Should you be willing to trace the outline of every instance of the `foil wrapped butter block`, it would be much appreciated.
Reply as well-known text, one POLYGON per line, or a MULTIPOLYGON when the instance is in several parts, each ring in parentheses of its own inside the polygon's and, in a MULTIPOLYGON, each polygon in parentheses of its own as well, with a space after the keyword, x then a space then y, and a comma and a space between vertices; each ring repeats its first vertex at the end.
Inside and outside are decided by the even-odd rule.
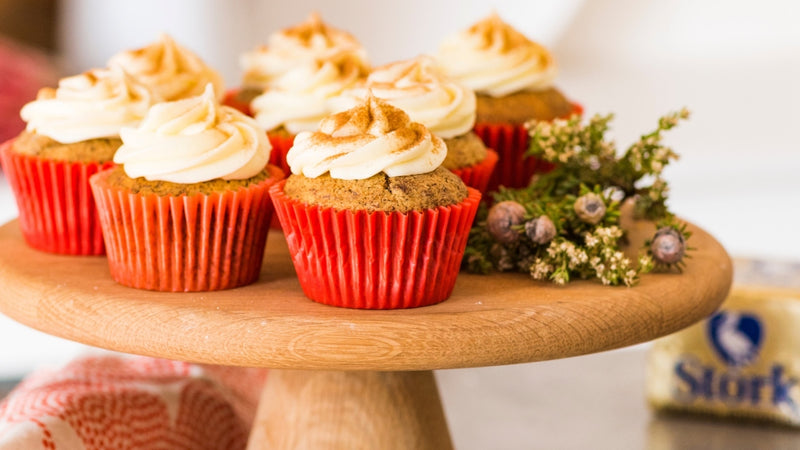
POLYGON ((749 418, 800 427, 800 289, 742 287, 735 286, 718 312, 707 319, 686 329, 655 341, 649 353, 647 363, 646 396, 651 406, 657 410, 684 411, 728 417, 749 418))

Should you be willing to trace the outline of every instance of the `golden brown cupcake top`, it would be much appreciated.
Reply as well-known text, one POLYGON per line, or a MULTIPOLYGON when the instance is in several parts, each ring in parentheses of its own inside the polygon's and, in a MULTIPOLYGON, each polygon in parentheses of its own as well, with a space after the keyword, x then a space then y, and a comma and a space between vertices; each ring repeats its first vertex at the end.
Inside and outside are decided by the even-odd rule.
POLYGON ((25 131, 14 139, 12 150, 20 154, 38 157, 50 160, 91 163, 103 163, 112 161, 114 154, 123 143, 119 138, 100 138, 87 140, 69 144, 65 144, 43 135, 25 131))
POLYGON ((540 90, 550 87, 557 71, 555 61, 547 49, 529 39, 501 19, 498 14, 494 13, 465 30, 446 38, 439 50, 437 57, 447 75, 464 84, 478 93, 496 97, 502 97, 515 92, 530 90, 540 90))
POLYGON ((391 177, 428 173, 439 167, 446 156, 446 148, 443 141, 418 122, 411 122, 407 113, 370 95, 363 102, 353 108, 326 118, 320 124, 319 131, 301 133, 296 136, 293 147, 288 152, 287 161, 293 173, 313 178, 329 173, 331 177, 346 180, 365 179, 382 172, 391 177))
POLYGON ((477 123, 522 124, 532 119, 539 120, 551 120, 566 117, 573 111, 573 105, 560 91, 554 88, 550 88, 540 91, 524 91, 510 94, 501 98, 496 98, 484 95, 477 95, 477 123))
POLYGON ((450 169, 459 169, 477 164, 485 159, 487 155, 487 150, 482 140, 472 131, 463 135, 452 138, 443 139, 447 147, 447 156, 441 165, 445 168, 450 169))
POLYGON ((466 187, 459 177, 440 166, 432 172, 416 175, 390 177, 382 172, 362 180, 342 180, 333 178, 326 174, 316 178, 310 178, 299 175, 290 175, 284 187, 284 192, 288 197, 306 204, 339 209, 398 212, 417 211, 456 204, 464 200, 468 193, 466 187))
POLYGON ((235 191, 241 188, 245 188, 269 178, 268 170, 262 170, 250 178, 231 180, 216 179, 190 184, 169 182, 158 180, 149 181, 141 177, 133 178, 127 175, 121 166, 116 166, 109 175, 106 181, 109 185, 114 186, 135 194, 165 196, 178 196, 185 195, 189 196, 198 194, 209 195, 216 192, 235 191))

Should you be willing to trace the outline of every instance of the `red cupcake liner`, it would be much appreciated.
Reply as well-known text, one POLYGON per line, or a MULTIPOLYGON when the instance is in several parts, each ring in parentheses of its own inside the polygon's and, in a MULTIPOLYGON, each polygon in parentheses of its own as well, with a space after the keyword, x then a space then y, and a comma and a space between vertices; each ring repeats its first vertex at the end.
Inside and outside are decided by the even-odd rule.
POLYGON ((285 182, 280 182, 270 189, 276 212, 283 227, 298 279, 305 295, 314 301, 334 306, 364 309, 395 309, 425 306, 443 301, 451 295, 460 266, 469 233, 482 194, 470 187, 468 197, 459 204, 410 213, 353 211, 307 205, 287 197, 283 191, 285 182))
POLYGON ((12 151, 13 139, 0 145, 0 158, 17 203, 19 214, 19 225, 25 241, 33 248, 52 253, 74 255, 101 255, 105 253, 103 238, 93 195, 88 180, 93 174, 113 166, 113 162, 101 163, 91 163, 48 160, 34 156, 25 155, 12 151))
MULTIPOLYGON (((524 156, 529 148, 529 133, 523 125, 484 123, 477 123, 474 128, 474 132, 481 138, 486 146, 493 149, 498 153, 499 159, 485 192, 497 191, 500 185, 514 189, 528 186, 532 176, 536 173, 545 173, 551 170, 554 166, 550 163, 531 156, 524 156)), ((564 119, 574 114, 583 114, 583 106, 573 102, 573 109, 564 119)))
POLYGON ((222 290, 246 285, 256 281, 260 272, 269 223, 274 211, 269 195, 269 188, 283 178, 280 169, 267 165, 271 177, 260 183, 233 191, 187 196, 164 196, 135 194, 107 183, 110 171, 101 172, 90 179, 96 199, 106 245, 111 276, 118 284, 141 289, 177 292, 222 290))
POLYGON ((485 193, 498 159, 498 154, 491 149, 487 149, 487 155, 482 161, 474 165, 456 169, 449 169, 454 173, 468 186, 473 188, 483 193, 485 193))
POLYGON ((248 116, 253 117, 253 113, 251 108, 249 102, 243 101, 239 99, 240 89, 232 89, 227 91, 224 95, 221 103, 226 106, 232 107, 238 110, 248 116))
POLYGON ((293 145, 295 135, 290 135, 268 132, 267 134, 272 147, 269 163, 280 168, 286 177, 292 172, 291 171, 286 158, 289 151, 293 145))
MULTIPOLYGON (((287 177, 291 174, 291 170, 288 164, 286 157, 290 148, 293 146, 295 136, 293 135, 267 133, 272 147, 270 155, 270 164, 280 167, 286 177, 287 177)), ((283 230, 276 214, 272 219, 270 226, 270 229, 283 230)))

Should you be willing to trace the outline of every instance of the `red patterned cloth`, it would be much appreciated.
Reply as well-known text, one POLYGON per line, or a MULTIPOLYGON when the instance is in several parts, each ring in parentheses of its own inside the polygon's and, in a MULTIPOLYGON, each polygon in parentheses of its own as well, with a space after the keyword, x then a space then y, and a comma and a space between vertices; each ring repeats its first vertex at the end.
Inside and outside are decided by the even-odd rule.
POLYGON ((103 356, 82 358, 57 371, 39 371, 25 379, 0 405, 0 450, 37 449, 78 450, 123 449, 199 449, 220 450, 245 448, 266 372, 260 369, 248 369, 197 365, 154 358, 103 356))
POLYGON ((0 37, 0 142, 4 142, 20 133, 25 125, 18 113, 24 104, 35 99, 40 87, 55 84, 55 71, 45 55, 37 50, 23 46, 0 37))

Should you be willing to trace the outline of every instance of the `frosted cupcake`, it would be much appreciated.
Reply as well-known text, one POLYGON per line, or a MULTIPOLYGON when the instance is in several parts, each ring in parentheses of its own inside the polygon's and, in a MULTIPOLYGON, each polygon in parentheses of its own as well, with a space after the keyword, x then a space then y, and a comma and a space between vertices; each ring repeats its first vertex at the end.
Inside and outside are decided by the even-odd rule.
POLYGON ((105 252, 93 196, 89 187, 89 176, 113 165, 112 158, 121 144, 119 136, 122 127, 138 125, 157 98, 145 87, 117 68, 107 69, 96 69, 60 80, 57 88, 45 88, 40 91, 36 100, 24 106, 20 114, 27 124, 24 133, 0 146, 0 156, 18 205, 20 228, 27 243, 37 249, 54 253, 84 255, 100 255, 105 252))
POLYGON ((316 130, 321 120, 334 110, 334 100, 346 90, 354 87, 361 83, 366 75, 360 61, 347 53, 340 53, 329 58, 314 60, 294 68, 275 81, 272 87, 252 101, 251 108, 257 123, 266 130, 274 149, 272 163, 280 167, 288 174, 289 168, 285 158, 297 134, 304 131, 316 130))
POLYGON ((139 127, 122 129, 121 135, 123 143, 113 159, 120 166, 94 175, 91 179, 106 243, 111 276, 118 282, 131 287, 163 291, 203 291, 233 288, 254 282, 259 275, 272 207, 268 194, 268 188, 282 178, 281 170, 267 165, 270 149, 269 141, 252 119, 232 108, 221 106, 212 87, 209 83, 202 96, 156 105, 151 109, 139 127))
POLYGON ((222 77, 215 71, 206 65, 200 57, 187 49, 179 45, 167 34, 162 34, 159 40, 142 48, 120 52, 112 57, 108 62, 109 67, 120 67, 143 84, 147 86, 164 101, 171 101, 198 96, 202 94, 207 84, 212 83, 216 92, 221 96, 224 90, 222 77))
POLYGON ((505 22, 496 13, 468 28, 447 38, 440 47, 437 57, 446 74, 474 90, 477 95, 477 117, 475 131, 489 147, 499 152, 499 161, 488 190, 495 190, 498 185, 514 188, 526 186, 537 169, 543 169, 536 158, 523 156, 528 149, 528 133, 523 124, 531 119, 546 120, 568 116, 575 112, 580 112, 580 108, 570 102, 553 84, 557 71, 555 60, 545 48, 529 39, 505 22))
POLYGON ((445 300, 452 292, 469 231, 481 196, 477 190, 466 187, 458 177, 440 166, 447 154, 444 142, 419 123, 411 122, 405 112, 370 96, 352 109, 324 118, 317 131, 299 133, 288 157, 292 175, 272 188, 271 193, 303 291, 311 300, 331 305, 355 308, 386 309, 425 306, 445 300))
POLYGON ((447 155, 441 166, 454 172, 469 186, 481 191, 485 190, 497 159, 497 154, 491 150, 487 150, 480 138, 472 132, 476 116, 476 97, 472 90, 445 77, 432 58, 428 56, 419 57, 390 64, 374 69, 367 78, 363 87, 348 91, 336 101, 338 108, 345 109, 353 106, 366 96, 368 90, 375 96, 405 111, 412 121, 420 122, 434 134, 442 138, 447 146, 447 155))
POLYGON ((230 92, 226 97, 226 103, 246 113, 250 112, 250 102, 273 85, 281 77, 295 68, 319 60, 325 61, 344 54, 357 64, 365 74, 369 69, 366 52, 362 45, 349 33, 328 25, 321 20, 317 12, 311 14, 307 20, 295 26, 284 29, 274 33, 270 36, 266 45, 262 45, 242 55, 240 63, 244 73, 241 89, 230 92))

